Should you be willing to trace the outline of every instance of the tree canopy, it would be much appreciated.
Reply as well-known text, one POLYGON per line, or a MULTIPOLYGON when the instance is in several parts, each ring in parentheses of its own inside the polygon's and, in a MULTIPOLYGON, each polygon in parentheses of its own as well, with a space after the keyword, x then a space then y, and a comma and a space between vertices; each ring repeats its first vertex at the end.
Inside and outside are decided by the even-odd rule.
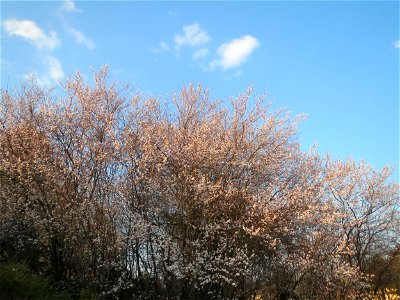
POLYGON ((400 227, 399 218, 399 183, 390 181, 391 169, 375 170, 364 162, 332 159, 329 155, 321 156, 314 150, 302 152, 296 135, 301 116, 293 117, 284 110, 272 111, 270 103, 263 97, 254 96, 251 88, 235 98, 222 101, 213 100, 205 88, 187 85, 167 103, 155 98, 143 98, 132 90, 109 80, 106 67, 95 74, 93 82, 85 81, 79 72, 61 84, 61 91, 43 88, 32 82, 23 84, 18 91, 2 91, 0 106, 0 258, 2 262, 21 261, 38 274, 47 274, 58 288, 67 291, 72 298, 79 298, 83 290, 97 298, 122 299, 308 299, 355 299, 390 288, 399 288, 400 227))

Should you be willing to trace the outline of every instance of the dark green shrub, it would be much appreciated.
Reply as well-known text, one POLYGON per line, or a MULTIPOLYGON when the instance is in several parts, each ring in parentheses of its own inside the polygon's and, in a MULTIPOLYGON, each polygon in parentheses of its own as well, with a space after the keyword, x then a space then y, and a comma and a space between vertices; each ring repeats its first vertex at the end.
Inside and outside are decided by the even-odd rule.
POLYGON ((48 279, 39 275, 32 273, 24 264, 15 262, 11 262, 0 265, 0 298, 4 299, 70 299, 65 293, 57 292, 51 285, 48 279))

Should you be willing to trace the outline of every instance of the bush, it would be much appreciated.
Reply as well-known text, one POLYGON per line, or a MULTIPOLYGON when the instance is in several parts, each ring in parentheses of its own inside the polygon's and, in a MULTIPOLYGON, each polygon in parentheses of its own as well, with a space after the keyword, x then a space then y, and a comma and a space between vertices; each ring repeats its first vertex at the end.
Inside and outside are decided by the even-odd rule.
POLYGON ((0 265, 0 298, 4 299, 69 299, 69 297, 64 293, 56 291, 51 285, 47 278, 33 273, 22 263, 14 262, 10 262, 5 264, 0 265))

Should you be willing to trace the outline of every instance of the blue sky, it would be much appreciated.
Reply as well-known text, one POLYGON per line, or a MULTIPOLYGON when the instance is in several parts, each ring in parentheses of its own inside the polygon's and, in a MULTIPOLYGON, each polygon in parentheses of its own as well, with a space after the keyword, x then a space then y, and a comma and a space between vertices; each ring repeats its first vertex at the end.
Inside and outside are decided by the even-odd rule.
POLYGON ((69 74, 79 70, 90 77, 91 67, 97 69, 109 63, 112 79, 130 83, 144 95, 158 96, 164 99, 188 83, 200 84, 208 88, 212 97, 226 99, 242 92, 252 83, 256 94, 266 93, 276 108, 284 107, 294 114, 305 113, 308 117, 300 127, 299 137, 304 151, 317 144, 321 154, 328 150, 336 158, 352 157, 357 161, 364 159, 378 169, 387 164, 397 166, 396 181, 399 175, 399 2, 338 2, 311 1, 307 2, 190 2, 75 1, 32 2, 1 1, 1 88, 12 88, 33 73, 43 85, 47 85, 62 80, 69 74))

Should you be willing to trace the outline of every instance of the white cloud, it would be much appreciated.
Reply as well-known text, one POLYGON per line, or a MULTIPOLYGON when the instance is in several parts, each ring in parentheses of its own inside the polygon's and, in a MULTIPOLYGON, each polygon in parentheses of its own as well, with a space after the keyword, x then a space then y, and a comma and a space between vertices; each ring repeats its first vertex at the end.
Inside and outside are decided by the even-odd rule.
POLYGON ((192 58, 195 60, 202 59, 209 55, 210 52, 209 49, 205 48, 202 48, 197 50, 192 54, 192 58))
POLYGON ((37 26, 36 22, 29 20, 23 20, 9 19, 2 22, 3 27, 6 32, 9 36, 18 36, 27 39, 39 49, 53 49, 59 46, 60 42, 55 31, 51 31, 49 35, 43 32, 41 28, 37 26))
POLYGON ((59 60, 54 57, 50 56, 47 57, 48 69, 49 67, 48 71, 50 78, 56 81, 60 80, 64 77, 64 73, 60 62, 59 61, 59 60))
POLYGON ((38 75, 34 72, 26 74, 25 78, 35 78, 40 85, 50 85, 52 81, 56 81, 61 80, 64 76, 62 66, 58 59, 48 54, 61 44, 57 36, 56 32, 52 31, 47 35, 34 21, 28 20, 23 20, 9 19, 2 22, 3 27, 6 33, 10 36, 16 36, 24 38, 33 44, 38 50, 39 57, 42 59, 47 70, 45 75, 38 75))
POLYGON ((80 31, 72 27, 69 27, 68 29, 69 33, 73 36, 76 42, 85 45, 88 49, 92 49, 95 47, 94 43, 91 39, 87 37, 80 31))
POLYGON ((150 48, 150 51, 154 53, 165 52, 170 50, 170 45, 163 41, 161 41, 157 47, 150 48))
POLYGON ((399 49, 400 47, 400 40, 397 40, 393 42, 393 45, 394 47, 399 49))
POLYGON ((248 35, 235 39, 227 43, 222 44, 218 49, 219 60, 215 60, 210 63, 210 68, 213 69, 217 66, 221 66, 224 70, 232 68, 237 67, 244 63, 247 59, 252 53, 259 45, 258 41, 255 37, 248 35))
POLYGON ((63 79, 64 75, 64 73, 60 62, 55 57, 51 56, 46 56, 42 57, 47 68, 45 74, 40 74, 39 75, 37 71, 32 71, 24 75, 24 79, 29 81, 32 80, 36 81, 39 85, 44 86, 50 86, 55 83, 53 82, 63 79))
POLYGON ((175 46, 176 49, 179 50, 179 48, 185 45, 192 46, 192 47, 199 46, 206 44, 211 40, 207 32, 201 29, 199 24, 195 23, 194 23, 190 25, 183 26, 183 34, 175 34, 174 38, 175 46))
POLYGON ((32 72, 26 73, 23 77, 25 80, 32 81, 32 80, 36 82, 41 86, 51 86, 52 82, 51 81, 48 77, 38 75, 37 72, 33 71, 32 72))
POLYGON ((162 41, 160 43, 160 48, 165 51, 168 51, 170 49, 168 44, 162 41))
POLYGON ((77 9, 73 0, 64 0, 60 8, 65 11, 70 12, 81 12, 81 10, 77 9))

